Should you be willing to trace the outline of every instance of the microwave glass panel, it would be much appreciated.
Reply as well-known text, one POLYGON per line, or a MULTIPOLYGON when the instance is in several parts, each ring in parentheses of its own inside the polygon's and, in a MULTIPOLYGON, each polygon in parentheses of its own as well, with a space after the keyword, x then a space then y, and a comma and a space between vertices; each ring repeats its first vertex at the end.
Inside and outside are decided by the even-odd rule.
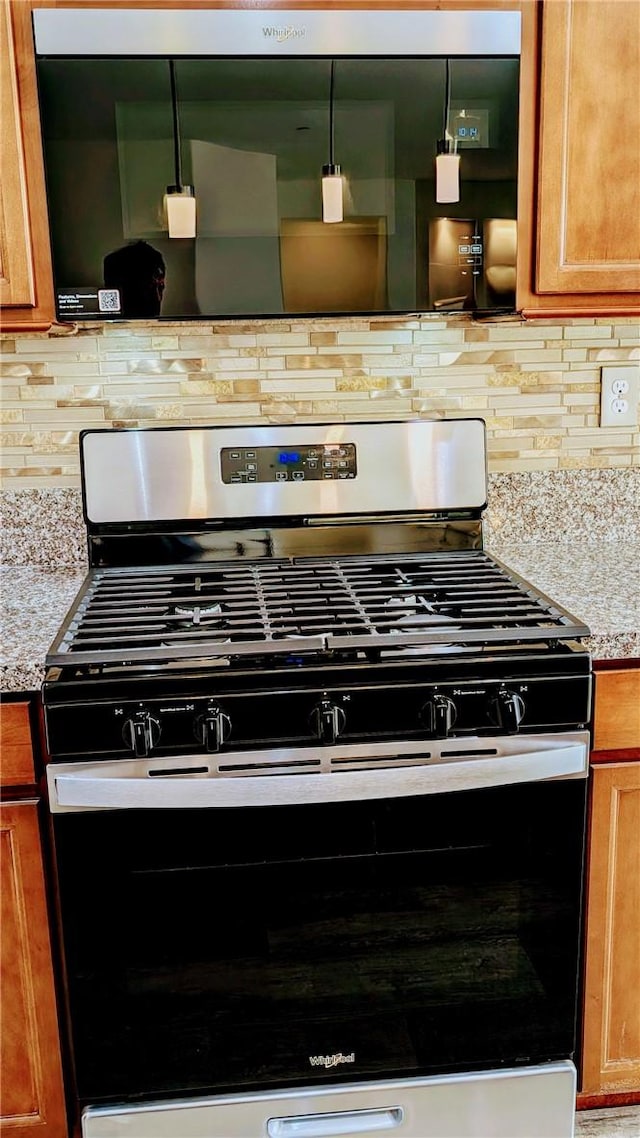
POLYGON ((322 222, 321 173, 330 156, 329 111, 331 60, 322 58, 179 59, 174 63, 179 106, 183 182, 196 187, 197 237, 169 239, 163 205, 166 187, 175 182, 169 67, 168 59, 38 59, 38 71, 56 291, 60 317, 126 318, 406 312, 443 308, 508 309, 514 306, 518 88, 519 59, 484 57, 451 60, 452 111, 450 121, 461 155, 461 200, 453 205, 436 205, 434 177, 436 144, 443 132, 445 61, 441 58, 342 58, 335 60, 334 113, 334 158, 343 171, 344 221, 330 225, 322 222), (434 233, 444 221, 451 232, 463 225, 460 239, 437 242, 434 233), (491 274, 484 252, 489 242, 499 249, 498 271, 491 274), (459 246, 475 247, 464 261, 459 246))

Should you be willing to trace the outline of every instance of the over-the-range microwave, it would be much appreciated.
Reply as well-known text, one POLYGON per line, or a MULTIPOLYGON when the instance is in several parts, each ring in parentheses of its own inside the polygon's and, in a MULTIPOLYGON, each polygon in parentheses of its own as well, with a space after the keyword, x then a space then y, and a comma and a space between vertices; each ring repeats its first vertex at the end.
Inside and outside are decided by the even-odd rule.
POLYGON ((513 310, 515 293, 520 14, 512 11, 394 10, 155 9, 35 8, 33 18, 58 318, 82 320, 401 313, 466 310, 513 310))

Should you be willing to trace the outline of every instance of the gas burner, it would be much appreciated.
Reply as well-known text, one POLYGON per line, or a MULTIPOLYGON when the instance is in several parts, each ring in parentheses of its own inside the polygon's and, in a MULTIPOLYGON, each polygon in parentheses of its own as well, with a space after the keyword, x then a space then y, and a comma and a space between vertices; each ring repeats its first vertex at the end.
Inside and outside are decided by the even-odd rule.
POLYGON ((207 606, 194 604, 192 605, 176 604, 174 608, 174 614, 178 616, 189 618, 188 620, 178 622, 179 626, 187 628, 193 626, 211 623, 220 623, 216 620, 211 621, 210 618, 215 618, 220 616, 223 611, 220 604, 215 604, 207 606))
POLYGON ((79 605, 49 655, 49 664, 127 662, 226 656, 235 654, 256 658, 278 652, 313 651, 319 659, 339 648, 376 651, 452 644, 481 647, 493 643, 568 639, 587 634, 585 627, 482 550, 446 553, 365 557, 334 557, 255 562, 250 565, 228 563, 202 568, 198 575, 196 600, 192 571, 178 566, 156 570, 171 599, 158 604, 154 569, 147 569, 137 576, 114 569, 93 571, 79 605))

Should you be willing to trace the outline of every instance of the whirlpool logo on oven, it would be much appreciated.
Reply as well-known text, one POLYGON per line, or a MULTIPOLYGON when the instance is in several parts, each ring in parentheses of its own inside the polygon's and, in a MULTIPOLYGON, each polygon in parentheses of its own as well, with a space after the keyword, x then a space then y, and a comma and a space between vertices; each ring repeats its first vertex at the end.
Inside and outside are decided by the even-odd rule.
POLYGON ((284 43, 290 40, 300 39, 306 35, 306 27, 297 27, 293 25, 287 25, 285 26, 266 26, 262 29, 264 37, 275 39, 277 43, 284 43))
POLYGON ((323 1066, 327 1069, 343 1064, 355 1063, 355 1052, 345 1054, 341 1052, 330 1055, 321 1055, 309 1056, 309 1061, 311 1066, 323 1066))

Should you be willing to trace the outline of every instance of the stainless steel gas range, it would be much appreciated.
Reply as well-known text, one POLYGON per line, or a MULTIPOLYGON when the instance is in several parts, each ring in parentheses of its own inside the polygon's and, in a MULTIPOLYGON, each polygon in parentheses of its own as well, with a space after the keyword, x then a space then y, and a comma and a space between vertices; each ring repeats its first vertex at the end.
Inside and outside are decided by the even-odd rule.
POLYGON ((482 513, 486 503, 484 423, 473 419, 455 421, 86 432, 80 439, 90 572, 50 652, 44 688, 48 787, 75 1092, 84 1138, 248 1138, 397 1133, 398 1138, 571 1138, 575 1094, 575 1039, 591 667, 579 638, 589 630, 483 550, 482 513))

